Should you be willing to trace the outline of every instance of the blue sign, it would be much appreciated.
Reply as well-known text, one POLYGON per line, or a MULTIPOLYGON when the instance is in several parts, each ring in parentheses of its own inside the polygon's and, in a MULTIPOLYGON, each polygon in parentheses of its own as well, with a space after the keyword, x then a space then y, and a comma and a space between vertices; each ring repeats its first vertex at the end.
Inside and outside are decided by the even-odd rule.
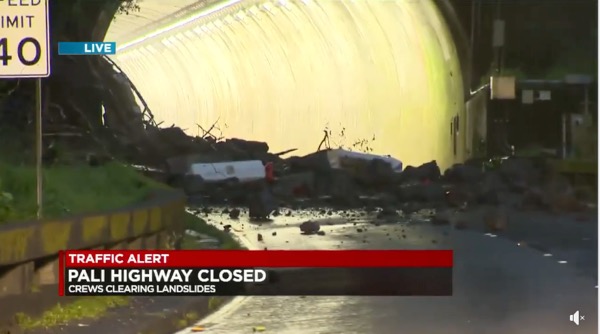
POLYGON ((58 42, 58 54, 61 55, 114 55, 116 52, 116 42, 58 42))

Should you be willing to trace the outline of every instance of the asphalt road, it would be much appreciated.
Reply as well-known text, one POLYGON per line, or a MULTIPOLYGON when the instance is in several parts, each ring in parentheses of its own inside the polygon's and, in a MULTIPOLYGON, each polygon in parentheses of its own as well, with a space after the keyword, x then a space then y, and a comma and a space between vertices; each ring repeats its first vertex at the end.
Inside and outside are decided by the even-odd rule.
MULTIPOLYGON (((370 218, 342 218, 319 214, 325 236, 306 236, 300 234, 298 225, 309 218, 314 220, 315 212, 294 212, 292 217, 278 216, 272 222, 260 224, 251 223, 244 219, 237 221, 220 214, 209 216, 209 221, 217 225, 230 224, 243 242, 256 249, 387 249, 453 249, 455 253, 454 282, 454 296, 447 297, 240 297, 216 313, 198 323, 209 333, 250 333, 255 326, 264 326, 265 332, 282 334, 323 333, 360 333, 393 334, 397 333, 500 334, 597 333, 597 216, 584 223, 568 217, 558 217, 541 214, 511 213, 507 232, 502 236, 483 234, 475 216, 469 230, 455 230, 448 226, 434 226, 420 218, 400 218, 391 223, 374 226, 370 218), (578 310, 585 318, 578 326, 569 321, 569 315, 578 310), (256 241, 258 232, 264 236, 263 242, 256 241)), ((190 327, 178 333, 192 333, 190 327)))

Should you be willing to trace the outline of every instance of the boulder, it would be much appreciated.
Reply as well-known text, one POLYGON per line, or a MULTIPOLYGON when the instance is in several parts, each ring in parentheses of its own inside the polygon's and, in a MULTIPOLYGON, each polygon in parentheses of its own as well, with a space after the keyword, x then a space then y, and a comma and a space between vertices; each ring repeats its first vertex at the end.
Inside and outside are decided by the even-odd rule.
POLYGON ((499 173, 494 171, 491 171, 484 174, 476 192, 476 202, 480 204, 495 205, 499 204, 501 196, 509 191, 509 188, 503 180, 499 173))
POLYGON ((229 212, 229 217, 232 219, 238 219, 240 215, 240 210, 236 208, 235 208, 230 211, 229 212))
POLYGON ((442 211, 437 211, 435 215, 432 217, 431 221, 433 225, 450 225, 453 219, 454 214, 452 210, 440 210, 442 211))
POLYGON ((320 229, 320 227, 319 223, 312 221, 306 221, 301 224, 300 227, 301 232, 308 235, 317 233, 320 229))
POLYGON ((396 193, 399 200, 405 202, 418 202, 437 203, 445 201, 445 190, 440 184, 436 183, 423 183, 421 184, 417 184, 405 186, 401 186, 397 188, 396 193))
POLYGON ((484 210, 483 216, 484 224, 486 231, 493 232, 498 232, 506 230, 508 223, 508 215, 505 209, 497 207, 491 207, 484 210))
POLYGON ((541 179, 541 172, 536 167, 533 160, 521 158, 511 158, 503 161, 499 166, 498 171, 503 178, 511 188, 513 191, 523 191, 528 187, 539 183, 541 179))
POLYGON ((430 162, 423 164, 417 167, 407 166, 401 174, 399 178, 401 182, 420 181, 428 180, 429 181, 435 181, 439 180, 441 176, 441 171, 435 160, 430 162))
POLYGON ((445 193, 446 202, 449 206, 458 208, 466 206, 470 202, 472 201, 474 196, 472 190, 467 186, 463 185, 461 186, 457 185, 447 190, 445 193))
POLYGON ((578 199, 575 191, 568 179, 561 175, 554 175, 551 179, 547 181, 543 189, 542 196, 543 203, 552 213, 569 212, 578 212, 583 210, 584 206, 578 199))
POLYGON ((540 188, 536 187, 532 187, 527 190, 523 195, 521 200, 520 209, 525 210, 535 210, 544 208, 546 206, 543 192, 540 188))
POLYGON ((277 206, 275 200, 270 192, 267 188, 263 188, 257 193, 252 193, 248 194, 248 199, 249 217, 253 219, 265 219, 269 217, 273 211, 277 210, 277 206))
POLYGON ((456 164, 444 172, 444 181, 452 183, 476 183, 480 181, 483 176, 482 168, 476 166, 470 165, 460 164, 456 164))

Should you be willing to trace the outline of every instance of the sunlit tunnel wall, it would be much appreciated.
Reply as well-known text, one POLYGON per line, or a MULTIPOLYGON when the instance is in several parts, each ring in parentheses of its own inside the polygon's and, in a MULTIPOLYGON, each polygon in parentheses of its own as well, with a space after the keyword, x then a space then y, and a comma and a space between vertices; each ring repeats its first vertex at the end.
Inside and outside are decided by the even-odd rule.
POLYGON ((330 143, 360 150, 369 149, 376 153, 393 155, 408 164, 418 164, 435 159, 444 167, 461 158, 454 153, 450 127, 452 120, 464 107, 461 73, 452 37, 432 0, 399 0, 311 1, 268 2, 242 1, 200 18, 184 26, 119 51, 115 59, 139 89, 159 122, 166 126, 175 124, 193 135, 203 134, 197 124, 206 129, 217 123, 212 135, 268 141, 272 152, 298 148, 297 155, 316 151, 326 128, 331 129, 330 143))

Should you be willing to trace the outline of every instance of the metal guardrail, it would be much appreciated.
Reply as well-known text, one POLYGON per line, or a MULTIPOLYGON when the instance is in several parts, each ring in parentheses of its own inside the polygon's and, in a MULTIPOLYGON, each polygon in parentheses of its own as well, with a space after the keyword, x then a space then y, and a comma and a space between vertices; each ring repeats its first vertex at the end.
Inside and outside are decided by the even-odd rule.
POLYGON ((58 283, 58 251, 69 249, 159 249, 166 248, 174 232, 183 231, 182 217, 185 207, 185 195, 177 191, 163 191, 155 194, 145 202, 120 209, 100 213, 77 216, 61 219, 7 223, 0 226, 0 314, 3 313, 3 298, 21 294, 27 294, 41 287, 58 283))

